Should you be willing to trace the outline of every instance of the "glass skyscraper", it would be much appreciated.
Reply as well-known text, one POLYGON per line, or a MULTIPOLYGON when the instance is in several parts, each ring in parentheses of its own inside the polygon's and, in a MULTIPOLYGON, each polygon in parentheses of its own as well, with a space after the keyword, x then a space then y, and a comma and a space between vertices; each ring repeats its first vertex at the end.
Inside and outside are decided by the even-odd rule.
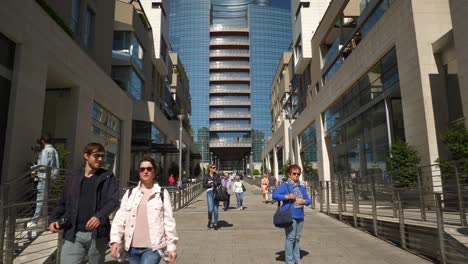
POLYGON ((217 162, 222 170, 244 169, 251 157, 255 163, 260 161, 263 142, 271 133, 271 119, 269 110, 271 83, 282 54, 291 44, 291 24, 289 10, 271 7, 270 0, 195 0, 191 1, 171 0, 170 33, 172 47, 180 56, 189 76, 192 105, 191 123, 195 134, 195 138, 205 162, 217 162))

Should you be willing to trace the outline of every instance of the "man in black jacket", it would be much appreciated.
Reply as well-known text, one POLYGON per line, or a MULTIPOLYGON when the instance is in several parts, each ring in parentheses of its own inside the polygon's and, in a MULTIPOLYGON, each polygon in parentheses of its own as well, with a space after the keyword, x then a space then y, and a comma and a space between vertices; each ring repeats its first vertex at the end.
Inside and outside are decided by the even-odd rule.
POLYGON ((116 178, 112 173, 101 168, 104 158, 104 147, 98 143, 90 143, 84 149, 83 154, 85 162, 84 168, 68 176, 65 181, 60 199, 57 206, 52 213, 49 219, 49 231, 56 232, 63 228, 65 242, 62 248, 61 255, 61 264, 81 263, 87 254, 90 264, 104 263, 104 259, 110 232, 110 225, 109 216, 119 205, 119 188, 116 178))

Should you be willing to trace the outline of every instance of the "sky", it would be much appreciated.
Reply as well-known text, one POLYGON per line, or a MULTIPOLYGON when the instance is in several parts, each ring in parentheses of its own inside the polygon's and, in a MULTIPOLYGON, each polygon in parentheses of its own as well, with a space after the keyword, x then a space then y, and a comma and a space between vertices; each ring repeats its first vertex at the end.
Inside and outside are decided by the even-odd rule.
POLYGON ((283 8, 286 9, 290 9, 290 0, 272 0, 272 6, 277 7, 283 8))

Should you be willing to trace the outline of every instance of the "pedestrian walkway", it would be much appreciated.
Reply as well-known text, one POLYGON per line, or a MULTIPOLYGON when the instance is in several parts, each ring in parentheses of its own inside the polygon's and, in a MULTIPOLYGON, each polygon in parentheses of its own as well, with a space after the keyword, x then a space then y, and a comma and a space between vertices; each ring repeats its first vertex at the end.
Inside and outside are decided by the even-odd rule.
MULTIPOLYGON (((233 209, 224 212, 220 206, 219 219, 219 230, 207 229, 207 220, 206 197, 204 193, 198 197, 186 208, 175 212, 179 239, 177 264, 246 263, 265 264, 284 263, 284 230, 273 226, 272 219, 277 204, 262 204, 262 196, 259 187, 244 183, 247 189, 244 198, 245 209, 241 211, 233 209)), ((313 263, 345 263, 374 264, 407 263, 416 264, 429 262, 390 244, 307 207, 301 246, 304 264, 313 263)), ((236 204, 236 197, 231 195, 231 207, 234 208, 236 204)))

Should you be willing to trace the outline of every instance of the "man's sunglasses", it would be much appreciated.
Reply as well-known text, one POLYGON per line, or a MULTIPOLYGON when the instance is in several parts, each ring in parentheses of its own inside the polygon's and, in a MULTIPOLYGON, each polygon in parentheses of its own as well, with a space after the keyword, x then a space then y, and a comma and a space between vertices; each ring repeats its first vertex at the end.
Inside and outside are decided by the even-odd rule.
POLYGON ((94 153, 96 154, 91 154, 91 156, 95 159, 103 158, 102 159, 104 158, 104 154, 100 154, 94 153))
POLYGON ((153 167, 140 167, 139 170, 141 172, 145 172, 145 170, 149 172, 152 172, 153 171, 153 167))

